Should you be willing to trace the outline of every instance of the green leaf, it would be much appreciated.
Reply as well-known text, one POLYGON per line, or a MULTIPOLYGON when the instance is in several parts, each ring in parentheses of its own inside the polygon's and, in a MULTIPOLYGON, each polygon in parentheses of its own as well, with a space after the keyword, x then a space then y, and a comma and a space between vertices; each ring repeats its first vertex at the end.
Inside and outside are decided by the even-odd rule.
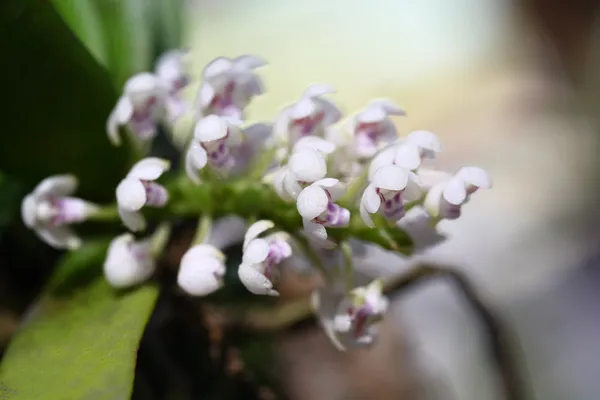
POLYGON ((114 187, 126 172, 128 165, 128 152, 126 148, 115 148, 109 143, 105 130, 106 120, 118 98, 110 77, 62 20, 50 2, 35 0, 5 0, 0 3, 0 36, 8 39, 1 41, 0 52, 4 60, 0 67, 0 74, 5 77, 2 89, 11 95, 4 106, 3 134, 5 141, 0 147, 0 170, 14 177, 30 188, 48 175, 62 173, 75 173, 80 179, 79 195, 98 201, 114 197, 114 187))
POLYGON ((96 242, 66 256, 49 284, 47 292, 40 300, 22 329, 13 339, 0 366, 0 382, 12 400, 25 400, 34 399, 55 400, 78 399, 110 400, 129 399, 132 391, 138 344, 157 297, 157 287, 148 286, 120 294, 109 287, 103 278, 101 266, 108 242, 96 242))

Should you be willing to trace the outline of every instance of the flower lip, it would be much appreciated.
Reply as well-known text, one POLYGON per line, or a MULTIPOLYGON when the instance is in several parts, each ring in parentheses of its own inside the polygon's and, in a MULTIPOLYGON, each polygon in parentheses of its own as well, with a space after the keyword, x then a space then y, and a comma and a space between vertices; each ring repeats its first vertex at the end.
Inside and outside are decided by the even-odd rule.
POLYGON ((199 120, 196 125, 194 131, 194 137, 198 140, 202 142, 212 141, 222 139, 226 136, 228 132, 228 128, 227 123, 223 119, 216 115, 209 115, 199 120))
POLYGON ((407 186, 409 178, 408 170, 396 165, 390 165, 379 168, 374 174, 372 181, 375 186, 381 189, 392 190, 396 191, 403 190, 407 186))
POLYGON ((125 178, 117 187, 116 192, 116 196, 119 207, 131 212, 140 210, 146 203, 147 198, 146 194, 146 190, 143 184, 139 179, 131 178, 125 178))
POLYGON ((136 178, 136 179, 153 181, 157 179, 166 171, 170 168, 170 162, 164 159, 155 157, 147 157, 137 162, 131 169, 127 177, 130 178, 136 178))
POLYGON ((306 219, 311 220, 317 217, 325 211, 326 211, 330 200, 329 197, 324 189, 318 186, 309 186, 300 193, 297 200, 297 207, 301 216, 306 219))

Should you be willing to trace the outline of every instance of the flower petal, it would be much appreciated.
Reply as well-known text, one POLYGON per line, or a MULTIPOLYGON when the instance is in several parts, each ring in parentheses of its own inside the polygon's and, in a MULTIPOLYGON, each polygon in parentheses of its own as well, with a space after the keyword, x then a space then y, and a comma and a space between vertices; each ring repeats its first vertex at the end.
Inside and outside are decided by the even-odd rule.
POLYGON ((228 127, 226 121, 222 118, 216 115, 208 115, 198 121, 194 129, 194 138, 201 142, 205 142, 217 140, 224 138, 228 132, 228 127))
POLYGON ((335 89, 331 85, 325 84, 312 84, 303 92, 302 97, 305 98, 314 98, 326 95, 335 93, 335 89))
POLYGON ((250 241, 256 238, 261 234, 266 231, 274 227, 276 225, 272 221, 268 220, 259 220, 250 226, 246 232, 244 238, 243 247, 246 248, 250 241))
POLYGON ((24 223, 26 227, 30 228, 34 228, 37 222, 37 203, 36 199, 34 195, 31 194, 26 196, 23 200, 21 204, 21 216, 24 223))
POLYGON ((118 130, 120 125, 125 125, 132 118, 134 110, 133 105, 127 96, 121 96, 108 118, 106 128, 109 139, 113 145, 118 146, 122 142, 118 130))
POLYGON ((421 162, 421 157, 419 148, 417 145, 410 143, 404 143, 397 146, 394 161, 395 164, 409 170, 416 170, 420 166, 421 162))
POLYGON ((82 243, 78 236, 67 226, 60 226, 58 227, 41 227, 35 230, 36 234, 45 242, 52 247, 59 249, 63 249, 74 250, 80 247, 82 243))
POLYGON ((315 223, 307 219, 303 219, 303 224, 304 232, 308 235, 313 238, 321 241, 325 241, 328 237, 327 230, 323 225, 315 223))
POLYGON ((34 190, 33 193, 36 197, 45 197, 49 196, 58 197, 63 197, 74 193, 78 185, 78 180, 74 175, 68 174, 63 175, 57 175, 46 178, 39 183, 34 190))
POLYGON ((313 186, 311 185, 304 189, 299 195, 297 199, 297 208, 301 216, 306 219, 311 220, 327 210, 329 199, 324 189, 319 186, 313 186))
POLYGON ((374 174, 378 169, 384 166, 389 165, 393 165, 396 153, 396 146, 389 146, 378 153, 372 160, 369 167, 368 175, 370 182, 374 174))
POLYGON ((124 225, 131 231, 136 232, 145 230, 146 226, 146 221, 143 215, 136 211, 129 211, 118 207, 118 212, 124 225))
POLYGON ((420 181, 420 186, 423 191, 427 191, 428 190, 435 185, 451 178, 452 174, 442 171, 423 168, 420 168, 417 173, 420 181))
POLYGON ((381 168, 376 171, 373 176, 372 183, 377 187, 382 189, 398 191, 406 189, 409 179, 409 171, 405 168, 395 165, 389 165, 381 168))
POLYGON ((402 229, 410 236, 413 241, 414 251, 419 252, 438 244, 445 240, 446 236, 439 233, 436 227, 433 223, 432 217, 421 206, 415 206, 408 210, 405 216, 396 223, 396 226, 402 229))
MULTIPOLYGON (((273 185, 275 190, 280 197, 285 201, 290 202, 295 199, 289 193, 286 186, 286 179, 290 179, 295 182, 294 176, 289 177, 290 174, 286 167, 274 173, 273 180, 273 185)), ((298 195, 301 190, 301 188, 298 192, 298 195)), ((296 181, 296 185, 298 185, 296 181)))
POLYGON ((293 150, 295 152, 307 149, 319 152, 325 155, 333 153, 336 147, 332 142, 316 136, 307 136, 299 139, 295 144, 293 150))
POLYGON ((134 286, 145 281, 151 276, 155 269, 155 264, 152 258, 148 256, 148 262, 141 262, 137 260, 130 247, 135 239, 133 235, 129 234, 123 234, 114 239, 109 247, 103 267, 105 277, 111 286, 118 288, 125 288, 134 286))
POLYGON ((127 174, 128 178, 137 178, 137 179, 153 181, 157 179, 165 172, 170 169, 170 162, 165 159, 154 157, 147 157, 137 162, 131 169, 128 175, 127 174))
POLYGON ((203 82, 199 88, 196 99, 196 108, 203 109, 209 106, 213 100, 216 94, 215 90, 209 83, 203 82))
POLYGON ((240 72, 245 72, 265 66, 267 63, 266 61, 256 56, 252 55, 242 55, 233 59, 233 70, 240 72))
POLYGON ((335 201, 344 195, 346 188, 338 179, 330 178, 324 178, 313 183, 313 185, 322 187, 326 189, 331 197, 331 201, 335 201))
POLYGON ((141 209, 145 205, 147 200, 145 187, 139 179, 131 178, 126 178, 121 181, 116 190, 116 197, 119 208, 129 211, 136 211, 141 209))
POLYGON ((290 117, 294 119, 300 119, 308 117, 316 113, 317 107, 313 99, 309 98, 304 98, 304 97, 291 106, 290 113, 290 117))
POLYGON ((421 186, 421 182, 418 175, 411 171, 409 171, 409 178, 406 187, 403 192, 403 200, 406 202, 413 202, 418 201, 422 198, 423 194, 422 188, 421 186))
POLYGON ((467 193, 464 181, 457 177, 454 177, 447 181, 442 192, 443 198, 449 203, 453 205, 460 205, 465 201, 467 197, 467 193))
POLYGON ((207 258, 212 258, 225 262, 225 255, 217 248, 213 245, 205 243, 193 246, 184 254, 181 260, 180 264, 189 264, 187 263, 195 264, 199 262, 199 260, 203 260, 207 258))
POLYGON ((467 184, 475 186, 479 188, 488 189, 492 187, 492 183, 486 171, 481 168, 473 166, 466 166, 459 169, 459 170, 455 175, 456 177, 461 179, 467 184))
POLYGON ((372 214, 377 212, 381 205, 381 200, 380 196, 376 193, 376 186, 373 184, 369 184, 365 190, 361 202, 367 211, 372 214))
POLYGON ((223 285, 223 277, 226 271, 225 267, 222 261, 213 257, 208 256, 203 258, 197 257, 185 259, 185 263, 183 257, 177 277, 177 282, 180 288, 188 294, 194 296, 206 296, 220 289, 223 285))
POLYGON ((356 115, 356 118, 359 123, 378 123, 382 121, 387 118, 387 114, 382 108, 378 107, 369 106, 364 110, 360 112, 356 115))
POLYGON ((239 243, 244 240, 244 233, 246 230, 246 223, 244 219, 235 215, 220 218, 214 222, 205 243, 222 250, 239 243))
POLYGON ((219 57, 214 59, 206 65, 202 73, 202 77, 206 79, 216 77, 231 70, 233 66, 233 61, 228 58, 224 57, 219 57))
POLYGON ((264 275, 250 265, 243 263, 238 267, 238 276, 240 280, 249 291, 254 294, 260 295, 279 296, 278 292, 272 289, 274 284, 264 275))
POLYGON ((309 149, 305 149, 293 153, 288 162, 288 169, 297 180, 310 183, 317 181, 325 177, 327 170, 326 162, 322 155, 317 151, 309 149))
POLYGON ((293 200, 297 199, 297 198, 303 189, 295 175, 288 170, 287 169, 285 174, 284 174, 282 180, 283 188, 287 196, 293 200))
POLYGON ((409 134, 406 139, 406 142, 413 144, 423 149, 428 150, 432 152, 437 153, 441 151, 441 143, 438 137, 434 133, 427 131, 419 130, 421 131, 414 131, 409 134))
POLYGON ((316 99, 314 100, 320 109, 323 110, 324 114, 323 124, 326 126, 334 124, 338 122, 342 117, 342 113, 340 109, 336 105, 331 102, 327 100, 321 99, 316 99))
POLYGON ((326 287, 314 290, 311 296, 311 304, 316 314, 323 329, 336 349, 340 351, 345 351, 346 347, 341 343, 334 330, 333 322, 337 312, 338 306, 343 299, 344 295, 335 292, 326 287))
POLYGON ((186 154, 185 167, 186 173, 190 180, 196 184, 200 184, 201 180, 198 171, 206 166, 208 161, 208 157, 205 149, 201 147, 198 143, 192 142, 186 154))
POLYGON ((381 109, 388 115, 406 116, 406 112, 400 107, 396 104, 390 100, 386 99, 375 99, 368 104, 371 106, 377 107, 381 109))
POLYGON ((269 242, 263 239, 256 238, 245 244, 244 249, 242 260, 246 263, 251 264, 259 264, 265 261, 269 253, 270 249, 269 242))

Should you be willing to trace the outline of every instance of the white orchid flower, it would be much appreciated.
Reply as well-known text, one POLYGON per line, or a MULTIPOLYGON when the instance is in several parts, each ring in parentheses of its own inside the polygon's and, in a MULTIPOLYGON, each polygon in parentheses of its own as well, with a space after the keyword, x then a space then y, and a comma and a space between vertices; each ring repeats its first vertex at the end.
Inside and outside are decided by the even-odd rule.
POLYGON ((126 82, 123 95, 119 99, 115 107, 109 116, 107 123, 107 131, 110 141, 117 146, 122 142, 119 133, 119 126, 127 125, 139 141, 147 141, 153 139, 157 132, 157 124, 164 114, 166 100, 168 92, 167 87, 161 79, 154 74, 145 72, 137 74, 132 77, 126 82))
POLYGON ((342 116, 341 111, 331 102, 321 98, 321 96, 334 93, 334 89, 330 85, 317 84, 313 84, 306 89, 299 100, 295 103, 283 109, 276 121, 274 127, 274 132, 277 141, 283 144, 293 144, 302 137, 311 136, 325 137, 326 128, 340 120, 342 116))
POLYGON ((376 227, 370 215, 381 211, 385 218, 394 222, 400 220, 405 214, 404 203, 418 200, 421 196, 421 192, 417 175, 406 169, 396 165, 388 165, 378 169, 374 174, 372 180, 363 193, 360 205, 360 213, 363 220, 368 227, 376 227))
POLYGON ((148 240, 136 241, 134 236, 130 233, 126 233, 115 238, 110 244, 104 264, 103 268, 105 277, 110 285, 119 289, 131 287, 139 284, 147 280, 155 272, 156 263, 151 251, 150 243, 148 240))
POLYGON ((333 243, 329 241, 326 227, 344 227, 348 225, 350 220, 350 211, 342 207, 335 203, 345 192, 345 188, 339 180, 331 178, 324 178, 313 183, 302 190, 297 199, 297 208, 303 219, 303 224, 304 230, 310 239, 322 247, 332 247, 333 243))
POLYGON ((406 168, 413 171, 420 167, 423 159, 431 159, 435 158, 436 154, 441 151, 441 144, 438 138, 434 133, 427 131, 413 131, 396 147, 396 152, 394 162, 395 164, 406 168))
POLYGON ((488 189, 492 187, 492 183, 487 172, 480 168, 471 166, 459 168, 459 171, 450 178, 433 186, 428 192, 423 203, 425 210, 433 217, 437 219, 457 219, 461 214, 461 208, 468 200, 471 194, 478 190, 479 188, 488 189))
POLYGON ((155 207, 162 207, 168 202, 168 192, 163 186, 155 182, 160 176, 170 168, 170 164, 168 160, 152 157, 148 157, 137 162, 131 169, 126 178, 121 181, 116 190, 116 195, 118 206, 118 211, 124 225, 132 231, 140 231, 146 228, 146 222, 140 211, 143 206, 155 207))
POLYGON ((235 166, 235 159, 231 152, 232 147, 240 146, 243 141, 243 135, 241 130, 227 120, 216 115, 210 115, 199 120, 196 125, 194 131, 194 136, 186 155, 186 173, 191 180, 196 183, 201 182, 197 172, 202 169, 208 164, 221 174, 226 174, 235 166))
POLYGON ((205 67, 202 74, 203 81, 198 91, 196 104, 199 117, 207 116, 212 114, 227 118, 231 123, 240 124, 244 118, 244 110, 253 98, 264 93, 263 82, 254 72, 255 69, 265 66, 266 62, 256 56, 244 55, 233 59, 222 57, 216 58, 205 67))
POLYGON ((260 220, 249 227, 244 239, 242 264, 239 265, 238 274, 240 280, 249 291, 255 294, 260 295, 278 296, 280 294, 273 288, 279 277, 279 271, 277 266, 292 255, 292 249, 289 243, 289 235, 282 232, 276 232, 268 235, 260 236, 274 227, 274 222, 266 220, 260 220))
POLYGON ((190 77, 186 70, 183 59, 188 52, 183 50, 171 50, 161 55, 157 61, 155 71, 156 75, 163 81, 167 88, 168 92, 166 99, 166 108, 170 121, 173 122, 177 119, 187 110, 188 106, 181 96, 181 91, 190 83, 190 77))
POLYGON ((350 348, 363 348, 371 346, 376 342, 378 333, 378 325, 388 308, 389 302, 382 294, 382 281, 376 280, 367 286, 357 288, 347 295, 342 294, 330 288, 325 288, 314 292, 312 298, 312 304, 320 319, 322 326, 336 348, 342 352, 350 348))
POLYGON ((348 128, 354 140, 354 152, 359 160, 369 159, 375 155, 377 151, 392 143, 398 139, 396 129, 389 117, 391 115, 404 116, 407 114, 399 107, 388 100, 372 100, 366 108, 366 109, 356 114, 351 120, 348 128))
POLYGON ((67 225, 82 222, 99 210, 97 205, 71 196, 76 190, 78 183, 77 178, 72 175, 55 175, 47 178, 40 182, 31 193, 24 198, 21 205, 21 213, 24 224, 31 229, 47 244, 58 249, 77 249, 81 244, 81 240, 67 225))
POLYGON ((225 259, 225 255, 218 249, 212 245, 204 244, 200 244, 192 247, 185 253, 181 260, 177 280, 179 287, 188 294, 194 296, 205 296, 214 292, 223 286, 223 280, 226 272, 225 259))
POLYGON ((274 187, 279 196, 286 201, 292 201, 297 199, 301 191, 308 185, 325 178, 327 171, 327 167, 325 159, 320 152, 308 148, 304 148, 292 154, 286 166, 282 168, 274 178, 274 187))
POLYGON ((400 228, 406 232, 412 240, 413 244, 413 251, 417 253, 434 246, 446 240, 446 236, 440 233, 437 228, 437 222, 422 206, 414 206, 407 211, 404 217, 397 221, 396 226, 400 228))

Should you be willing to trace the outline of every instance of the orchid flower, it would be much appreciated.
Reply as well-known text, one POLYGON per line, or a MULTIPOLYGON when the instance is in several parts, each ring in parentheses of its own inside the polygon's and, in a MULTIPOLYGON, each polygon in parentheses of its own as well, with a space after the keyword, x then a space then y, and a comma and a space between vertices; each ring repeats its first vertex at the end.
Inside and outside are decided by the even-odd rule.
POLYGON ((370 183, 365 190, 361 199, 360 208, 360 213, 363 220, 368 227, 376 227, 370 215, 381 211, 385 218, 391 221, 398 221, 405 215, 404 202, 417 201, 421 196, 421 192, 419 186, 417 175, 406 169, 396 165, 387 165, 376 170, 370 183))
POLYGON ((231 147, 235 147, 241 145, 243 141, 243 135, 241 130, 224 118, 214 115, 210 115, 199 120, 194 129, 194 136, 187 152, 186 157, 186 173, 191 180, 196 183, 200 183, 200 179, 197 172, 209 164, 219 173, 223 175, 227 174, 235 165, 235 160, 231 152, 231 147))
POLYGON ((225 259, 225 255, 218 249, 212 245, 204 244, 199 244, 190 248, 181 259, 179 271, 177 277, 177 282, 180 288, 191 296, 205 296, 214 292, 222 287, 224 276, 226 272, 225 259))
POLYGON ((136 241, 134 235, 127 233, 114 238, 109 247, 103 268, 105 277, 109 284, 117 289, 126 288, 137 285, 145 281, 154 273, 156 265, 154 257, 152 256, 150 243, 148 240, 140 241, 136 241))
POLYGON ((239 267, 238 272, 239 279, 249 291, 255 294, 260 295, 278 296, 280 294, 273 288, 279 277, 279 271, 277 266, 292 255, 292 249, 289 243, 290 238, 288 234, 283 232, 277 232, 262 236, 261 235, 274 227, 274 222, 266 220, 260 220, 249 227, 244 239, 242 262, 239 267))
POLYGON ((396 226, 400 228, 406 232, 412 240, 413 250, 415 254, 424 250, 432 247, 446 240, 446 236, 438 231, 436 220, 421 206, 416 206, 409 209, 406 213, 404 217, 397 221, 396 226))
POLYGON ((126 178, 121 181, 116 190, 116 195, 118 206, 118 211, 124 225, 132 231, 140 231, 146 228, 146 222, 140 211, 143 206, 155 207, 162 207, 168 202, 168 192, 163 186, 155 182, 160 176, 170 168, 170 164, 168 160, 152 157, 139 160, 131 169, 126 178))
POLYGON ((164 114, 168 92, 167 87, 159 77, 151 73, 144 72, 133 76, 126 82, 123 95, 119 99, 115 107, 108 118, 107 125, 107 131, 110 141, 117 146, 121 144, 121 139, 119 135, 119 126, 127 125, 134 135, 140 141, 145 142, 155 138, 157 131, 157 124, 164 114))
POLYGON ((176 120, 187 110, 188 106, 181 96, 181 91, 190 83, 190 78, 184 66, 183 59, 187 52, 180 50, 172 50, 161 55, 157 61, 155 71, 156 75, 163 81, 168 91, 165 104, 169 119, 172 123, 176 120))
POLYGON ((477 167, 469 166, 460 168, 457 173, 450 178, 433 186, 428 192, 423 203, 425 210, 433 217, 437 219, 457 219, 461 214, 461 207, 469 200, 470 196, 480 188, 487 189, 492 188, 492 183, 487 173, 482 169, 477 167))
POLYGON ((237 124, 241 123, 244 118, 244 110, 253 98, 264 93, 263 84, 259 77, 255 75, 254 70, 263 66, 267 63, 255 56, 249 55, 245 55, 232 59, 222 57, 216 58, 205 67, 202 74, 203 81, 197 95, 196 105, 199 118, 214 114, 226 118, 231 122, 237 124))
POLYGON ((24 224, 31 229, 47 244, 58 249, 75 249, 81 246, 81 240, 67 225, 83 222, 100 209, 97 205, 72 196, 76 189, 78 184, 76 177, 69 175, 55 175, 47 178, 40 182, 31 193, 24 198, 21 205, 21 213, 24 224))
POLYGON ((324 178, 313 183, 302 190, 297 199, 297 207, 299 212, 303 219, 303 224, 304 230, 309 238, 317 245, 323 247, 332 247, 333 243, 327 239, 328 237, 326 227, 344 227, 348 225, 350 220, 350 211, 342 207, 334 202, 345 193, 345 187, 341 184, 339 180, 331 178, 324 178))

